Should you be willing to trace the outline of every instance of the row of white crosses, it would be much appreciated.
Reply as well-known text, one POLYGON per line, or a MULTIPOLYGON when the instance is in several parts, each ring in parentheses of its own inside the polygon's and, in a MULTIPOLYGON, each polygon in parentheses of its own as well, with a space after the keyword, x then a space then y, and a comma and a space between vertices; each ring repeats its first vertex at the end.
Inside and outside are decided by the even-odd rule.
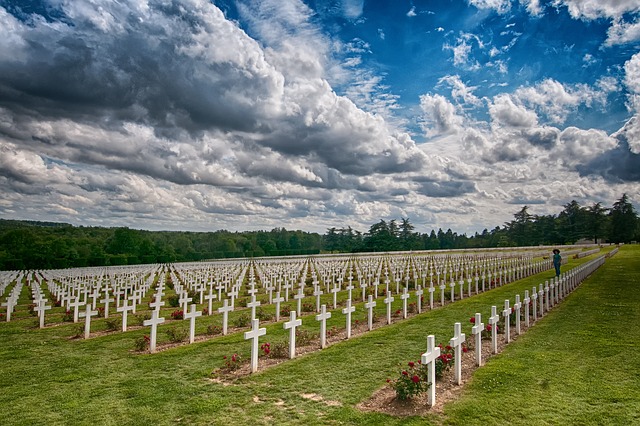
POLYGON ((22 275, 20 274, 16 279, 16 283, 7 297, 5 301, 0 304, 1 306, 6 308, 6 317, 5 319, 8 323, 11 319, 11 316, 18 302, 19 297, 23 287, 22 280, 22 275))
MULTIPOLYGON (((543 288, 541 284, 538 290, 533 286, 532 293, 533 297, 534 323, 536 319, 536 298, 540 299, 541 315, 563 299, 580 284, 583 280, 604 263, 606 256, 602 256, 561 275, 551 285, 547 282, 543 288)), ((435 345, 435 336, 430 334, 427 338, 427 351, 421 355, 421 363, 427 367, 428 382, 432 384, 429 388, 427 399, 429 405, 434 406, 436 401, 435 387, 435 361, 440 355, 440 348, 435 345)), ((509 298, 504 301, 504 309, 501 313, 504 321, 505 343, 511 343, 510 319, 512 308, 515 313, 515 331, 517 335, 521 334, 520 320, 522 304, 520 300, 520 295, 515 295, 515 304, 511 308, 509 298)), ((462 345, 466 340, 465 334, 461 332, 461 323, 454 323, 454 336, 450 339, 449 344, 454 350, 454 382, 461 385, 461 351, 462 345)), ((475 313, 473 330, 475 353, 475 362, 478 367, 483 366, 482 353, 482 333, 485 329, 481 313, 475 313)), ((500 315, 497 311, 497 306, 492 306, 488 323, 491 325, 491 350, 493 354, 497 354, 497 327, 500 321, 500 315)), ((525 296, 523 300, 525 324, 529 327, 529 292, 525 290, 525 296)))

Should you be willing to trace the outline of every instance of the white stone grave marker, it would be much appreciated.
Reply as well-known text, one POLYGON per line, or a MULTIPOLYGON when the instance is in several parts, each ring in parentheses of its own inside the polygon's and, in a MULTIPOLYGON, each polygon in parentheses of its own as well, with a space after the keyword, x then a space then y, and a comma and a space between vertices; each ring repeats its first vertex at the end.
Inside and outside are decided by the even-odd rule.
POLYGON ((296 349, 296 328, 302 325, 302 319, 296 319, 296 312, 291 310, 290 315, 290 321, 284 322, 283 326, 285 330, 289 329, 289 359, 293 359, 295 357, 296 349))
POLYGON ((251 345, 251 358, 250 362, 251 368, 251 372, 253 373, 257 371, 258 365, 259 338, 259 337, 265 335, 266 335, 266 328, 259 328, 259 319, 252 319, 252 329, 249 331, 244 333, 244 340, 252 340, 251 345))

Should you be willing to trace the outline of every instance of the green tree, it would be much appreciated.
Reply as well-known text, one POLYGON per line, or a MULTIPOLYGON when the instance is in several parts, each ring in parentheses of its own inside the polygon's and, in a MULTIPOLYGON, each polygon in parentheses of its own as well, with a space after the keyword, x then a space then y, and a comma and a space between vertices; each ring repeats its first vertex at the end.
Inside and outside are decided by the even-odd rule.
POLYGON ((587 228, 590 235, 594 240, 594 243, 598 244, 598 238, 602 236, 605 232, 605 228, 607 224, 608 220, 607 214, 606 214, 609 209, 603 207, 601 203, 598 202, 586 208, 587 212, 587 228))
POLYGON ((634 239, 637 232, 638 221, 638 217, 633 206, 629 201, 628 197, 625 192, 619 200, 614 203, 609 213, 610 221, 609 241, 615 243, 628 243, 634 239))

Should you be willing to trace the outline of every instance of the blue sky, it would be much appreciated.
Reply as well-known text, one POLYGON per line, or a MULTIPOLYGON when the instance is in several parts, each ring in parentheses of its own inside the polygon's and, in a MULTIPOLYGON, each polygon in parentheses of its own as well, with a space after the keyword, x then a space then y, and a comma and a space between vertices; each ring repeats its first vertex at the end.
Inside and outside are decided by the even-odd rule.
POLYGON ((281 227, 324 233, 328 227, 350 226, 364 232, 374 222, 408 217, 420 233, 439 228, 471 233, 508 222, 524 204, 532 214, 556 214, 573 199, 586 206, 599 202, 609 206, 625 192, 638 208, 640 199, 640 4, 635 0, 582 0, 318 1, 92 0, 0 1, 0 218, 64 221, 72 224, 177 230, 248 230, 281 227))

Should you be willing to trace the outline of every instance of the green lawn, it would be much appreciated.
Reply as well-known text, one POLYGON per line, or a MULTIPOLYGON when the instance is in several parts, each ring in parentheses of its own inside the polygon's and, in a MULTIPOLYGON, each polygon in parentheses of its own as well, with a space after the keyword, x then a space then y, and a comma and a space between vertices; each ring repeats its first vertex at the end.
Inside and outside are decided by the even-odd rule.
MULTIPOLYGON (((69 338, 76 325, 65 325, 39 330, 33 318, 0 324, 0 424, 117 424, 266 424, 502 424, 631 424, 640 422, 639 368, 640 356, 632 350, 640 334, 634 327, 640 317, 639 295, 636 287, 640 279, 640 246, 625 246, 586 282, 506 350, 479 369, 460 400, 445 407, 445 415, 422 418, 395 418, 385 415, 359 412, 354 406, 371 395, 408 360, 417 360, 425 348, 427 334, 435 334, 437 342, 446 342, 452 335, 454 322, 460 321, 469 337, 471 325, 468 320, 476 311, 488 317, 491 305, 500 305, 554 275, 546 272, 437 309, 254 374, 228 386, 208 380, 211 371, 223 364, 222 356, 237 352, 247 358, 250 344, 239 333, 150 355, 132 354, 134 341, 149 329, 113 334, 87 340, 69 338), (302 394, 317 394, 317 399, 304 398, 302 394)), ((283 340, 286 333, 281 324, 270 324, 261 342, 283 340)), ((316 332, 318 325, 313 316, 304 316, 302 327, 316 332)), ((328 324, 344 327, 344 316, 336 312, 328 324)), ((207 322, 219 321, 218 315, 199 319, 201 331, 207 322)), ((385 305, 378 300, 377 316, 385 318, 385 305)), ((365 311, 359 303, 356 318, 364 321, 365 311)), ((589 258, 569 261, 569 268, 589 258)), ((398 296, 393 308, 401 306, 398 296)))

